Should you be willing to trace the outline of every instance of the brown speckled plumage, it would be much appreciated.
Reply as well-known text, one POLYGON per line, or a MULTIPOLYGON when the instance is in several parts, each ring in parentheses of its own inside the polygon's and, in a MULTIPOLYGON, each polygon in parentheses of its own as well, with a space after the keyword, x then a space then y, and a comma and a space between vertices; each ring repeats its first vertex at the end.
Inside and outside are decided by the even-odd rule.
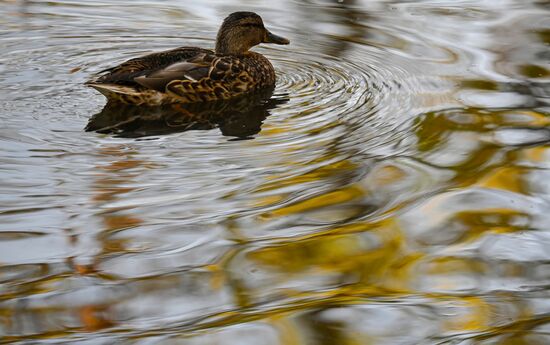
POLYGON ((289 44, 288 40, 270 33, 263 25, 262 19, 256 14, 251 12, 236 12, 226 18, 218 33, 216 47, 216 51, 193 47, 184 47, 152 54, 127 61, 117 66, 102 72, 96 79, 90 81, 86 84, 95 88, 103 94, 111 101, 118 101, 122 103, 156 105, 172 103, 189 103, 227 99, 274 86, 276 77, 274 69, 268 59, 261 54, 249 51, 251 47, 261 43, 289 44))

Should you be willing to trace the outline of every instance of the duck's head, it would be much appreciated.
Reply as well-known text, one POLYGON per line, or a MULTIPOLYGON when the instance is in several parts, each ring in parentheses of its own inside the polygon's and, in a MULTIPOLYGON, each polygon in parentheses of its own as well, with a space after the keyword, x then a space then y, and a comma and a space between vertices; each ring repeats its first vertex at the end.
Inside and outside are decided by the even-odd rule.
POLYGON ((251 12, 236 12, 229 15, 224 21, 217 35, 216 50, 216 54, 243 54, 256 45, 263 43, 283 44, 285 45, 290 43, 288 39, 273 34, 265 28, 261 17, 255 13, 251 12))

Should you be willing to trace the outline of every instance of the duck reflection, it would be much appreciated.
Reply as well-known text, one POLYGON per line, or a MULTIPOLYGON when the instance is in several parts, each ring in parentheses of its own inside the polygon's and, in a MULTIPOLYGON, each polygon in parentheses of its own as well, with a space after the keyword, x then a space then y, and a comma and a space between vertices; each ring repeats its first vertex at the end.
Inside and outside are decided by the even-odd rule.
POLYGON ((284 96, 273 97, 273 90, 265 90, 265 91, 230 100, 211 102, 184 104, 173 104, 153 107, 129 105, 113 102, 108 102, 100 112, 91 117, 85 129, 87 131, 114 134, 120 137, 140 137, 156 135, 162 135, 193 130, 207 130, 219 128, 223 136, 235 137, 239 139, 249 139, 254 135, 260 132, 262 123, 270 114, 270 110, 275 108, 279 105, 288 102, 288 97, 284 96))

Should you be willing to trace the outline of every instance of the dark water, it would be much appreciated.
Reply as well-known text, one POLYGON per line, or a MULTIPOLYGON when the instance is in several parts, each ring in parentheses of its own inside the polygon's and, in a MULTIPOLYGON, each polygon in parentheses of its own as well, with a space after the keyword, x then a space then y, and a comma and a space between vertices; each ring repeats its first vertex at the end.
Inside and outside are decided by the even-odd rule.
POLYGON ((487 1, 321 1, 220 1, 1 1, 0 15, 0 343, 43 344, 489 344, 550 344, 550 9, 546 1, 518 0, 487 1), (220 21, 235 9, 260 12, 271 31, 292 39, 289 46, 256 48, 272 60, 279 77, 272 99, 237 105, 230 118, 206 112, 201 121, 188 123, 172 113, 132 114, 131 121, 119 122, 120 109, 104 109, 104 97, 81 84, 93 73, 140 54, 186 45, 211 47, 220 21))

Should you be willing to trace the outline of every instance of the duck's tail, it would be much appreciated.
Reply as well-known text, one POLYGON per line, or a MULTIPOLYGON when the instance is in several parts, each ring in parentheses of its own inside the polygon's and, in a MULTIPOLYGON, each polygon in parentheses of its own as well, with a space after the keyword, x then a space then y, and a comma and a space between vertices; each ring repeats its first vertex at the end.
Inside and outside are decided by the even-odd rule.
POLYGON ((130 86, 120 85, 114 84, 98 83, 94 81, 90 81, 84 84, 97 90, 108 98, 110 98, 114 95, 118 95, 122 94, 127 95, 137 95, 138 93, 134 87, 130 86))
POLYGON ((166 102, 165 96, 159 92, 154 90, 138 90, 132 86, 114 84, 104 83, 99 83, 94 81, 90 81, 84 84, 95 89, 101 93, 110 101, 116 101, 128 104, 142 105, 140 104, 158 105, 166 102))

